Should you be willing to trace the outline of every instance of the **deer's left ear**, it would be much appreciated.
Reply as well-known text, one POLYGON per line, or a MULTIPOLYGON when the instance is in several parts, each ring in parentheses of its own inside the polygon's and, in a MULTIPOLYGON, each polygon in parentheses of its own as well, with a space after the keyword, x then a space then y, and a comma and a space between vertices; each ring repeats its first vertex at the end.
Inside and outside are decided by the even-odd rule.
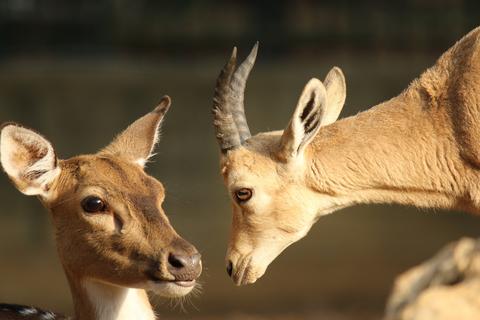
POLYGON ((106 154, 120 157, 139 165, 143 168, 148 160, 153 154, 154 148, 159 139, 159 129, 162 121, 171 104, 171 100, 168 96, 164 96, 161 100, 159 104, 154 110, 140 118, 133 123, 113 140, 107 147, 101 150, 99 154, 106 154))
POLYGON ((327 99, 325 87, 320 80, 313 78, 306 85, 300 97, 292 117, 281 138, 280 144, 279 157, 287 161, 302 154, 306 146, 312 141, 322 124, 325 113, 327 99))

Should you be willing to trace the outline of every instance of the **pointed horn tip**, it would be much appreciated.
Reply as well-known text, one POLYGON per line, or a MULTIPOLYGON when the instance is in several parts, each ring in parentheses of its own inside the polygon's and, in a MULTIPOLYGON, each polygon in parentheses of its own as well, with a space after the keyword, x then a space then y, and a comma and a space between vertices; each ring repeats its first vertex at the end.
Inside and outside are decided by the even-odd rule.
POLYGON ((258 50, 259 45, 259 41, 257 40, 254 45, 252 49, 252 52, 257 52, 258 50))
POLYGON ((247 59, 251 59, 255 60, 258 52, 259 43, 260 42, 256 41, 249 54, 247 58, 247 59))
POLYGON ((232 50, 231 56, 230 57, 229 62, 232 61, 236 61, 237 55, 237 48, 235 45, 232 50))
POLYGON ((158 105, 155 107, 154 112, 159 113, 166 113, 168 110, 171 104, 171 99, 168 95, 164 95, 161 99, 158 105))

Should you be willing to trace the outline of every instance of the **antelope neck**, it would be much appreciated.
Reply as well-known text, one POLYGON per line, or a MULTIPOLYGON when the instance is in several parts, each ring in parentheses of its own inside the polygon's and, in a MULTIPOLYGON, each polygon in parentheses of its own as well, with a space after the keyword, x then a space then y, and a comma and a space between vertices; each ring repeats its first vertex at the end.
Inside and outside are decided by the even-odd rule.
POLYGON ((480 209, 471 199, 472 188, 467 182, 478 177, 478 173, 465 163, 460 156, 447 113, 441 109, 429 108, 418 95, 407 92, 398 97, 377 106, 358 115, 341 120, 320 130, 310 149, 310 177, 311 183, 316 191, 334 195, 342 200, 347 205, 363 203, 396 203, 415 206, 465 210, 478 213, 480 209))

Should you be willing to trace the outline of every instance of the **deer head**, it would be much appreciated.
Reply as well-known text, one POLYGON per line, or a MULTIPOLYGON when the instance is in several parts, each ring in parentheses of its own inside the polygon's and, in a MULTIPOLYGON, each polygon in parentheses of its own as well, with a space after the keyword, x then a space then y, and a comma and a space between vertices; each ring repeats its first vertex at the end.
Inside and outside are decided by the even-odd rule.
POLYGON ((159 127, 170 105, 170 98, 165 96, 154 110, 137 120, 118 136, 107 147, 95 154, 78 156, 65 160, 58 159, 51 143, 41 135, 30 129, 14 123, 7 123, 2 126, 0 140, 1 163, 5 171, 18 190, 27 195, 36 195, 50 212, 56 232, 56 242, 61 261, 73 290, 83 290, 85 281, 124 287, 150 290, 160 295, 169 297, 182 296, 190 292, 201 272, 200 255, 195 247, 178 235, 171 225, 161 206, 166 195, 162 183, 145 173, 144 166, 153 153, 154 147, 159 138, 159 127))
POLYGON ((306 165, 311 155, 308 147, 320 128, 337 120, 345 100, 345 81, 342 71, 336 66, 329 72, 323 83, 317 79, 311 79, 306 85, 301 94, 294 112, 284 131, 261 133, 251 137, 244 110, 244 93, 247 79, 255 61, 258 46, 258 42, 243 63, 236 69, 236 47, 218 78, 214 96, 213 112, 216 135, 221 150, 220 161, 221 173, 232 200, 233 216, 229 245, 226 260, 228 273, 236 284, 246 284, 254 282, 263 275, 267 267, 286 247, 304 237, 317 218, 319 213, 330 213, 335 207, 335 202, 326 195, 325 201, 318 201, 318 196, 306 182, 306 165))

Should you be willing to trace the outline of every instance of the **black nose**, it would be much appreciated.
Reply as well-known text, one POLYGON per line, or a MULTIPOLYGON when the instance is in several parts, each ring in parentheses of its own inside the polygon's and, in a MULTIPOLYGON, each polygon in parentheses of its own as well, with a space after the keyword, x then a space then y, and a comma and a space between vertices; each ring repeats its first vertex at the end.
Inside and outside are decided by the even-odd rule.
POLYGON ((231 261, 229 259, 226 270, 228 275, 231 277, 232 275, 233 269, 233 265, 231 261))
POLYGON ((178 269, 189 267, 194 267, 199 264, 201 256, 198 252, 192 255, 178 255, 171 253, 170 253, 168 258, 168 262, 171 267, 178 269))
POLYGON ((179 280, 192 280, 198 277, 201 271, 201 253, 188 254, 170 253, 168 257, 168 270, 179 280))

